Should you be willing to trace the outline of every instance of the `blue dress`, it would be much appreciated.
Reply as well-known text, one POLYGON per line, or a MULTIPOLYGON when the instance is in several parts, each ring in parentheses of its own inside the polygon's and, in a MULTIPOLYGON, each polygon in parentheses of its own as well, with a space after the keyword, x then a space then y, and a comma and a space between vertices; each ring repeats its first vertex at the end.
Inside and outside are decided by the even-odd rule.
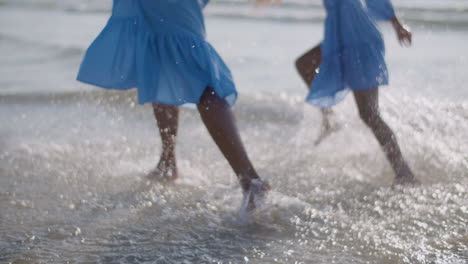
POLYGON ((230 70, 215 50, 205 39, 205 28, 202 10, 209 0, 114 0, 112 14, 106 26, 88 49, 82 62, 77 79, 83 82, 105 88, 124 90, 131 88, 137 88, 139 104, 150 102, 172 105, 181 105, 190 103, 197 104, 207 87, 213 88, 217 95, 225 99, 231 106, 236 101, 237 94, 230 70))
POLYGON ((366 6, 362 4, 360 0, 324 0, 327 16, 325 22, 325 37, 321 45, 322 55, 322 62, 319 68, 319 72, 315 77, 306 101, 316 106, 324 108, 329 107, 341 101, 350 90, 366 90, 376 88, 381 85, 388 85, 388 72, 384 57, 385 52, 384 43, 376 24, 376 19, 391 20, 395 14, 390 0, 365 0, 366 6))

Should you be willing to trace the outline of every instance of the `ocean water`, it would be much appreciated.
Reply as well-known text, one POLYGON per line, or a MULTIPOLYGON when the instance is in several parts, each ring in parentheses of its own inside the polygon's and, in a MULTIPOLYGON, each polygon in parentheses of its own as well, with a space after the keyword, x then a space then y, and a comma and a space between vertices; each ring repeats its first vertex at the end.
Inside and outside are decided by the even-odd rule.
POLYGON ((468 259, 468 121, 468 50, 468 2, 464 0, 424 1, 394 1, 403 19, 413 28, 414 44, 412 48, 400 48, 389 25, 381 25, 386 41, 391 85, 381 88, 381 113, 396 133, 405 156, 422 182, 419 187, 391 188, 393 173, 375 139, 359 119, 351 96, 336 107, 334 121, 340 128, 317 146, 313 146, 322 122, 316 108, 304 104, 306 89, 293 69, 294 59, 321 40, 323 11, 319 1, 284 1, 284 6, 259 9, 240 1, 215 1, 206 9, 208 37, 232 69, 241 97, 234 108, 242 138, 259 173, 271 182, 273 189, 264 209, 246 219, 237 214, 242 196, 234 175, 211 139, 195 111, 183 110, 177 149, 182 177, 172 184, 150 183, 144 177, 156 164, 161 146, 150 106, 136 104, 134 92, 110 92, 75 82, 76 71, 86 48, 106 22, 111 1, 2 0, 0 4, 0 263, 393 263, 467 263, 468 259))

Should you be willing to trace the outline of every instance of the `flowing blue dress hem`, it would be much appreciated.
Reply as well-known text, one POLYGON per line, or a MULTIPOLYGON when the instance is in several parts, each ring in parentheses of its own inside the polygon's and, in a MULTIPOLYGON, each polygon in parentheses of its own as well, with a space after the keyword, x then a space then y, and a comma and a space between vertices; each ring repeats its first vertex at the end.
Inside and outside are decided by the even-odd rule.
POLYGON ((77 78, 81 82, 108 89, 120 90, 137 89, 138 101, 141 105, 148 102, 176 105, 198 104, 201 97, 207 88, 212 88, 220 98, 224 98, 231 106, 236 102, 237 93, 230 70, 216 51, 205 39, 203 34, 198 34, 173 23, 162 23, 160 27, 150 24, 143 15, 117 16, 113 15, 99 35, 87 50, 81 65, 77 78))
POLYGON ((368 6, 364 7, 359 0, 324 0, 327 13, 325 24, 324 40, 320 44, 322 55, 322 62, 319 66, 319 71, 311 85, 309 94, 306 98, 306 102, 322 108, 328 108, 340 102, 350 90, 370 90, 388 84, 388 72, 385 60, 385 49, 383 39, 377 27, 375 19, 379 14, 379 18, 389 19, 395 14, 390 0, 367 0, 368 6))
MULTIPOLYGON (((138 98, 138 104, 152 103, 156 103, 160 104, 169 105, 182 106, 187 108, 194 109, 194 105, 198 105, 200 103, 200 99, 206 89, 211 87, 207 85, 206 87, 197 99, 177 102, 171 101, 166 101, 160 100, 156 98, 152 99, 145 99, 147 98, 142 99, 138 98)), ((134 86, 123 87, 123 86, 119 87, 114 85, 110 85, 110 86, 94 82, 90 80, 86 80, 85 78, 77 77, 77 81, 108 90, 113 90, 122 91, 134 89, 138 89, 134 86)), ((221 98, 222 98, 231 106, 233 106, 237 100, 238 96, 237 91, 222 95, 216 94, 221 98)))

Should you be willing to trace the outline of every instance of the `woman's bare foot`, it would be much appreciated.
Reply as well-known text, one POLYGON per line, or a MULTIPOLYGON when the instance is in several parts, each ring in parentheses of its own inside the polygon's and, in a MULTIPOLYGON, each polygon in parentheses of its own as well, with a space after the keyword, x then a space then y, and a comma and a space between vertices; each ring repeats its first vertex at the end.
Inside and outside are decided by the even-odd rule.
POLYGON ((178 170, 175 161, 160 160, 156 168, 147 175, 147 178, 151 180, 160 181, 173 181, 177 179, 179 175, 178 174, 178 170))
POLYGON ((247 189, 244 189, 243 194, 244 197, 241 209, 245 210, 246 212, 250 212, 261 206, 264 202, 268 193, 271 189, 270 184, 266 181, 257 178, 250 180, 247 189))

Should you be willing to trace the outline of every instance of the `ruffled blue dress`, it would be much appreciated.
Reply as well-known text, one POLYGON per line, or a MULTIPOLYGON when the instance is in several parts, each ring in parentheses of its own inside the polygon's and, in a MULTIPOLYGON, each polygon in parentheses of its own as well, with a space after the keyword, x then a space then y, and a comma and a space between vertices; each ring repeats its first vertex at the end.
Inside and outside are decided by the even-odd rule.
POLYGON ((224 98, 231 106, 236 101, 237 94, 230 70, 216 51, 206 40, 205 26, 202 11, 209 0, 114 0, 112 14, 106 26, 87 50, 81 65, 77 79, 83 82, 105 88, 124 90, 131 88, 137 88, 138 102, 142 104, 148 102, 172 105, 198 104, 203 92, 209 87, 213 89, 219 97, 224 98))
POLYGON ((366 5, 362 4, 360 0, 324 0, 327 16, 325 22, 325 37, 321 44, 322 56, 322 62, 312 84, 306 101, 319 107, 327 108, 341 101, 350 90, 367 90, 376 88, 381 85, 388 85, 388 73, 386 64, 384 59, 385 51, 384 43, 381 34, 376 25, 376 20, 390 20, 396 15, 390 0, 365 0, 366 5))

